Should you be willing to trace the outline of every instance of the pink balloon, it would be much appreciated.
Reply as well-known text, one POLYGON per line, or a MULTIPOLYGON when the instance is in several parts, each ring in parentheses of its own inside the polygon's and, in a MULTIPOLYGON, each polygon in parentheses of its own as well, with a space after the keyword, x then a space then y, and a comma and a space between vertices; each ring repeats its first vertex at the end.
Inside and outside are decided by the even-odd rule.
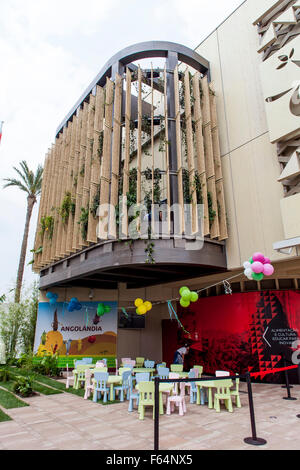
POLYGON ((267 276, 269 276, 273 274, 274 272, 274 267, 270 264, 264 264, 263 269, 263 274, 267 276))
POLYGON ((271 264, 271 262, 269 258, 265 257, 264 265, 265 264, 271 264))
POLYGON ((260 262, 256 261, 253 264, 252 262, 251 268, 253 272, 257 274, 262 273, 264 269, 264 265, 260 262))
POLYGON ((254 262, 256 261, 262 263, 264 263, 265 259, 264 255, 262 253, 258 252, 256 252, 252 257, 252 258, 254 262))

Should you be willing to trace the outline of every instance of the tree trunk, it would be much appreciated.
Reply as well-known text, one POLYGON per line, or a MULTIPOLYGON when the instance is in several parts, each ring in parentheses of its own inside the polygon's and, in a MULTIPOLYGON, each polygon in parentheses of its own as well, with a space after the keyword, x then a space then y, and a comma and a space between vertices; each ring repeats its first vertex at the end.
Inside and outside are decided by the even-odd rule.
POLYGON ((17 276, 17 280, 15 292, 15 302, 18 303, 20 302, 21 291, 25 264, 27 247, 29 230, 30 221, 32 213, 33 207, 36 201, 35 197, 29 195, 27 198, 27 208, 25 225, 24 230, 20 256, 17 276))

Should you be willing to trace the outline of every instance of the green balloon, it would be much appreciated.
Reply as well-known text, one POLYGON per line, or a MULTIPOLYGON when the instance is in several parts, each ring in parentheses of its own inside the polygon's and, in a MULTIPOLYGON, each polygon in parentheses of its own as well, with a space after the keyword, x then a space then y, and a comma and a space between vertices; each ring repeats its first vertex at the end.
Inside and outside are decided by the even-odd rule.
POLYGON ((188 307, 190 305, 190 301, 185 301, 182 297, 180 300, 180 305, 183 307, 188 307))
POLYGON ((97 315, 99 316, 103 316, 105 312, 105 308, 103 304, 101 302, 99 305, 98 303, 97 311, 97 315))
POLYGON ((197 301, 199 297, 197 293, 198 292, 193 292, 195 291, 191 292, 191 302, 197 302, 197 301))
POLYGON ((111 307, 109 305, 105 305, 104 307, 104 311, 105 313, 109 313, 111 311, 111 307))
POLYGON ((182 294, 184 290, 190 290, 186 287, 184 286, 180 288, 179 293, 181 296, 184 295, 182 294))
POLYGON ((263 279, 264 275, 263 273, 252 273, 252 278, 257 281, 261 281, 263 279))
POLYGON ((249 260, 249 261, 252 265, 253 263, 254 262, 252 256, 249 260))

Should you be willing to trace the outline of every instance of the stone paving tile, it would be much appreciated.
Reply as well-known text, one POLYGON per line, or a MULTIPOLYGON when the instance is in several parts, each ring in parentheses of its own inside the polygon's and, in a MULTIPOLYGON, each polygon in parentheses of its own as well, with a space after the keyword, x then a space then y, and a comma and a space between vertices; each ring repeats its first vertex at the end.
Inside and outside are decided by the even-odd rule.
MULTIPOLYGON (((26 400, 30 405, 29 407, 5 411, 16 421, 0 423, 0 449, 65 449, 90 450, 153 449, 153 435, 154 425, 151 408, 147 410, 144 420, 139 420, 136 408, 132 413, 128 413, 128 402, 104 406, 71 394, 64 393, 59 395, 33 397, 26 400)), ((168 450, 211 449, 221 450, 300 449, 300 419, 296 418, 300 411, 298 401, 290 401, 281 399, 286 395, 286 390, 277 385, 253 384, 256 423, 258 436, 267 439, 267 445, 259 447, 250 446, 243 442, 243 438, 251 435, 251 430, 247 395, 241 393, 242 408, 230 413, 223 409, 220 414, 203 406, 192 405, 187 401, 187 414, 183 417, 179 416, 177 411, 169 416, 160 416, 160 448, 168 450)), ((295 385, 291 394, 300 400, 300 386, 295 385)), ((241 384, 241 389, 246 390, 245 384, 241 384)))

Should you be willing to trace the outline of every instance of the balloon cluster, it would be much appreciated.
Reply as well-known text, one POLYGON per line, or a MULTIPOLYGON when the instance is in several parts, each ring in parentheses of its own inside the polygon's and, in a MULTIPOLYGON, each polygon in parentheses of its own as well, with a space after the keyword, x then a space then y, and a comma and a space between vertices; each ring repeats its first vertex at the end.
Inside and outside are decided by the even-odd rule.
POLYGON ((109 313, 111 311, 111 307, 108 305, 104 305, 103 303, 99 303, 97 309, 97 316, 101 317, 102 316, 106 313, 109 313))
POLYGON ((46 296, 49 300, 50 305, 51 304, 55 304, 57 300, 58 296, 58 294, 50 292, 47 292, 46 296))
POLYGON ((187 307, 189 306, 191 302, 197 302, 198 298, 199 298, 197 292, 193 291, 189 291, 191 290, 185 286, 180 288, 179 293, 181 297, 180 300, 180 305, 183 307, 187 307))
POLYGON ((271 276, 274 272, 274 268, 271 263, 270 259, 266 257, 260 252, 256 252, 250 259, 243 264, 244 268, 244 273, 246 277, 250 280, 260 281, 266 276, 271 276))
POLYGON ((152 303, 148 301, 145 301, 145 303, 142 299, 138 298, 135 300, 136 312, 139 315, 144 315, 149 311, 152 309, 152 303))
POLYGON ((69 312, 73 312, 75 310, 81 310, 82 306, 79 302, 77 298, 71 298, 70 302, 68 304, 67 309, 69 312))

